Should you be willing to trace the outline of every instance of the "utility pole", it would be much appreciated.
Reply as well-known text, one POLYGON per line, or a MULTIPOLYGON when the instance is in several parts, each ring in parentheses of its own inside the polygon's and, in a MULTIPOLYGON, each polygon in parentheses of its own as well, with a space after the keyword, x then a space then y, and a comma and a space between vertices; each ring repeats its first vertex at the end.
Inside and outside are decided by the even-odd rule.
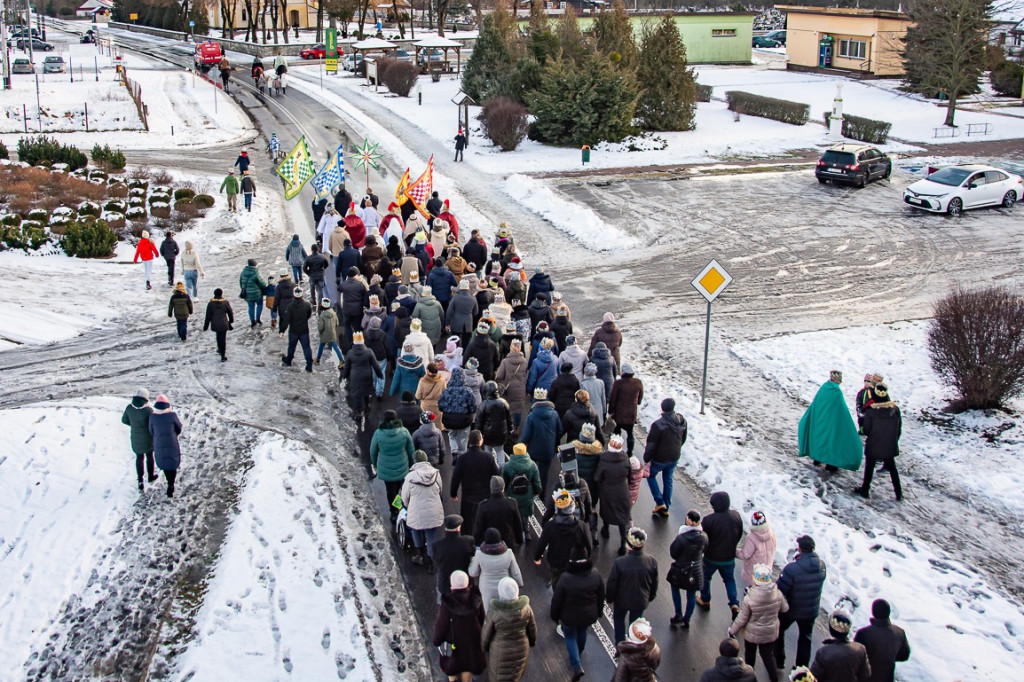
MULTIPOLYGON (((8 90, 12 89, 12 85, 8 50, 5 42, 0 48, 3 52, 2 63, 2 68, 0 68, 2 72, 2 81, 4 90, 8 90)), ((4 6, 0 12, 0 39, 6 40, 7 33, 5 20, 6 18, 6 0, 4 6)))
POLYGON ((33 46, 33 42, 31 28, 31 9, 29 3, 30 0, 25 0, 25 21, 24 25, 28 35, 23 39, 26 40, 29 47, 29 60, 34 63, 33 46))

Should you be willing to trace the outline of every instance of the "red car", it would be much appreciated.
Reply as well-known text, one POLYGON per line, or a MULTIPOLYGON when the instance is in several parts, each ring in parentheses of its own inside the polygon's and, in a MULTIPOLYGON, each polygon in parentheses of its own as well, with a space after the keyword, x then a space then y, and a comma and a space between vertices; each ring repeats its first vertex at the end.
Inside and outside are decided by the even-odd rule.
POLYGON ((324 59, 326 54, 326 48, 324 44, 318 44, 311 47, 301 50, 299 56, 303 59, 311 60, 312 59, 324 59))

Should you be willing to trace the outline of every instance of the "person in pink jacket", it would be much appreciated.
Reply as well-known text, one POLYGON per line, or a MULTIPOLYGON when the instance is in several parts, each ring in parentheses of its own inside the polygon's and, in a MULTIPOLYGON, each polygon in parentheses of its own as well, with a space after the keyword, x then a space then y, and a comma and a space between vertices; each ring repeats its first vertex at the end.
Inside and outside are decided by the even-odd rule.
POLYGON ((775 535, 764 513, 760 511, 755 511, 751 514, 750 523, 750 532, 746 534, 743 542, 737 550, 737 558, 743 559, 742 579, 745 585, 749 587, 754 585, 753 574, 754 565, 761 564, 773 566, 777 543, 775 535))
POLYGON ((133 263, 138 263, 141 258, 143 264, 147 290, 153 289, 150 282, 152 269, 153 261, 160 253, 151 239, 148 231, 143 230, 141 237, 134 254, 133 263))

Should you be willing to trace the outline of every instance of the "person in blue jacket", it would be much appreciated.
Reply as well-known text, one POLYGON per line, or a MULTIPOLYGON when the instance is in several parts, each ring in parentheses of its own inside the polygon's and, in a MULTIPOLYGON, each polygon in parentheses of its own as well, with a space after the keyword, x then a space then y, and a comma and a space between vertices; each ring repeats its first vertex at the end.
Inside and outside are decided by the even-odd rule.
POLYGON ((556 453, 558 443, 564 432, 562 422, 555 410, 553 403, 547 400, 547 391, 543 388, 538 388, 533 391, 534 403, 528 415, 519 440, 527 446, 528 453, 537 465, 540 473, 542 490, 541 496, 545 495, 551 462, 556 453))
POLYGON ((153 439, 153 448, 156 466, 163 471, 167 482, 167 497, 173 497, 177 473, 180 466, 181 455, 179 443, 179 436, 182 431, 182 424, 176 413, 171 409, 171 405, 165 394, 159 394, 156 399, 153 406, 154 410, 149 419, 148 429, 153 439))
POLYGON ((792 562, 785 566, 777 582, 777 587, 789 604, 789 611, 779 614, 780 626, 779 636, 775 644, 775 658, 778 668, 783 668, 785 663, 785 632, 795 622, 798 627, 798 634, 795 666, 806 666, 810 663, 811 637, 820 608, 820 602, 826 574, 826 565, 815 552, 815 542, 810 536, 804 535, 797 538, 798 552, 792 562))
POLYGON ((406 391, 415 394, 419 384, 419 379, 423 377, 426 372, 422 358, 415 353, 415 347, 411 344, 404 344, 402 355, 397 359, 394 373, 390 388, 390 395, 399 395, 406 391))
POLYGON ((558 363, 551 351, 554 344, 554 339, 544 339, 530 366, 526 387, 527 393, 531 394, 538 388, 548 391, 558 374, 558 363))

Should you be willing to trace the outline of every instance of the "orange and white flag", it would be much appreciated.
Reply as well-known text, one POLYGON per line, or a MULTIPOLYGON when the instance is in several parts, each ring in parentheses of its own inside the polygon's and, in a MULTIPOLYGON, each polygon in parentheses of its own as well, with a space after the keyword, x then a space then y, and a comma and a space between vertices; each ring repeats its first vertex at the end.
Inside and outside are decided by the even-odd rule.
POLYGON ((398 205, 403 205, 408 200, 404 193, 409 184, 409 174, 410 176, 409 168, 407 168, 400 180, 395 192, 395 198, 398 205))
POLYGON ((433 182, 433 164, 434 158, 432 154, 430 158, 426 169, 416 181, 408 185, 404 190, 403 194, 416 208, 424 218, 429 219, 429 215, 424 207, 427 200, 431 195, 433 182))

